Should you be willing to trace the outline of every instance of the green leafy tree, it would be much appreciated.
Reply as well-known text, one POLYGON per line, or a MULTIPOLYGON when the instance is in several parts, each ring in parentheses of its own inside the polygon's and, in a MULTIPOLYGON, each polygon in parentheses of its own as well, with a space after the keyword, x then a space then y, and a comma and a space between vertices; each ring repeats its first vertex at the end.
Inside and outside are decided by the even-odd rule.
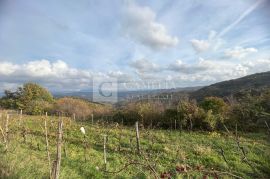
POLYGON ((216 129, 217 125, 217 124, 219 121, 219 116, 212 113, 212 110, 207 110, 209 111, 205 112, 204 117, 202 119, 202 125, 201 127, 206 130, 212 131, 216 129))
POLYGON ((26 113, 33 114, 39 114, 44 111, 49 109, 51 104, 54 102, 53 96, 51 94, 48 90, 37 84, 33 83, 27 83, 22 86, 24 87, 20 87, 14 92, 13 92, 6 90, 5 92, 5 96, 3 97, 1 101, 1 105, 5 108, 12 109, 23 109, 26 113))
POLYGON ((49 91, 41 86, 37 84, 33 83, 27 83, 23 85, 23 87, 18 88, 17 92, 19 97, 18 96, 18 101, 17 105, 22 109, 27 109, 30 103, 31 103, 34 101, 45 101, 51 103, 53 102, 53 97, 49 91))
POLYGON ((200 103, 200 107, 201 107, 206 111, 207 111, 211 110, 213 114, 223 114, 225 111, 227 107, 227 106, 223 99, 218 97, 207 97, 200 103))
POLYGON ((16 109, 18 107, 17 104, 18 96, 19 98, 17 91, 15 92, 13 92, 9 90, 5 90, 4 93, 5 94, 3 98, 2 96, 0 103, 0 106, 7 109, 16 109))
POLYGON ((193 128, 194 122, 198 115, 199 109, 195 101, 181 101, 178 106, 177 110, 179 114, 180 118, 182 124, 187 124, 188 126, 186 127, 190 129, 188 130, 192 130, 193 128))
MULTIPOLYGON (((166 120, 165 122, 164 120, 164 126, 169 127, 172 125, 173 121, 177 120, 178 125, 180 121, 180 119, 178 117, 178 113, 177 109, 171 108, 167 109, 165 111, 165 116, 164 116, 166 120)), ((180 125, 181 127, 181 124, 180 125)))

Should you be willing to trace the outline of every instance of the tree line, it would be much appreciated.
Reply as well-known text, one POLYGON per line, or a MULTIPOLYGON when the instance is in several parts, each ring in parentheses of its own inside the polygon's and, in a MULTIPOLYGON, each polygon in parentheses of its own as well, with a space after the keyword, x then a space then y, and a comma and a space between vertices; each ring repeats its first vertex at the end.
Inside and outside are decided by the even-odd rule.
POLYGON ((105 115, 108 121, 121 123, 125 125, 133 125, 137 120, 143 128, 156 128, 184 130, 205 130, 210 131, 217 130, 232 129, 237 125, 240 129, 254 131, 266 126, 270 121, 270 89, 258 90, 247 90, 238 92, 231 96, 225 98, 213 97, 215 96, 205 97, 200 103, 193 99, 185 99, 179 100, 177 104, 173 105, 168 105, 161 102, 151 102, 142 100, 134 102, 129 102, 122 106, 113 108, 112 106, 93 103, 86 100, 70 97, 66 97, 55 99, 48 90, 37 84, 33 83, 27 83, 13 92, 6 90, 4 95, 0 101, 0 107, 7 109, 22 109, 25 113, 35 115, 47 112, 55 114, 60 112, 83 120, 91 119, 91 115, 94 114, 96 118, 103 118, 105 115))
POLYGON ((38 115, 45 114, 46 111, 50 114, 58 114, 60 113, 64 115, 77 117, 75 118, 80 119, 85 119, 93 113, 103 113, 108 107, 105 105, 93 103, 83 99, 72 97, 54 98, 52 94, 48 90, 41 86, 37 84, 33 83, 27 83, 20 87, 16 91, 4 90, 4 96, 0 100, 0 108, 6 109, 23 110, 27 114, 34 115, 38 115))
POLYGON ((169 128, 173 129, 196 130, 208 130, 206 131, 221 130, 234 129, 236 125, 243 130, 250 131, 255 131, 266 127, 266 123, 270 123, 270 88, 258 91, 254 90, 249 90, 241 91, 231 96, 224 98, 209 96, 211 97, 205 97, 202 101, 198 102, 196 100, 187 98, 179 101, 178 104, 168 107, 168 105, 161 102, 152 102, 140 101, 128 104, 114 112, 113 119, 116 121, 123 118, 125 124, 130 125, 134 124, 135 121, 139 119, 140 123, 149 128, 159 127, 167 129, 169 128))

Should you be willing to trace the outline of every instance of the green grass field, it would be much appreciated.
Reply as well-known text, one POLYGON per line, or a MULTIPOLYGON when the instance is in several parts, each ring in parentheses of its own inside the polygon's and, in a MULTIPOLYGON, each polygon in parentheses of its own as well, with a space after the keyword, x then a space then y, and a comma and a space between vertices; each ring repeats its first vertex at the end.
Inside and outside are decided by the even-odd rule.
MULTIPOLYGON (((151 178, 158 177, 185 178, 204 177, 215 178, 270 178, 270 136, 265 133, 243 133, 239 132, 239 148, 234 134, 211 132, 182 132, 171 130, 140 130, 141 144, 141 155, 137 155, 136 146, 135 129, 121 126, 114 124, 108 124, 96 123, 93 125, 89 122, 74 122, 67 118, 64 118, 64 141, 62 147, 62 156, 60 178, 151 178), (108 135, 107 144, 107 169, 105 169, 103 157, 103 150, 104 134, 108 135), (86 144, 84 141, 84 137, 80 130, 81 125, 86 129, 86 144)), ((44 126, 44 117, 38 116, 23 116, 21 125, 19 125, 19 117, 16 115, 12 115, 9 121, 8 150, 6 153, 2 135, 0 146, 0 178, 49 178, 49 168, 46 149, 44 126)), ((48 117, 49 143, 49 148, 52 162, 56 156, 56 142, 58 118, 48 117)), ((3 114, 0 123, 3 131, 5 127, 5 118, 3 114)))

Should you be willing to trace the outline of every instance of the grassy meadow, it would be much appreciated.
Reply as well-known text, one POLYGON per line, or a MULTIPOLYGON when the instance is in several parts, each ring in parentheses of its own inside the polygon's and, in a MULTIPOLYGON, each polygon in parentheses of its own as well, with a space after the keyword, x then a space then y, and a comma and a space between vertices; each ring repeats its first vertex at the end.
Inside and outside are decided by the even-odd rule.
MULTIPOLYGON (((259 133, 243 133, 239 131, 237 141, 234 131, 224 132, 203 132, 199 131, 191 132, 182 132, 175 130, 144 129, 140 128, 140 136, 141 154, 138 154, 136 147, 136 137, 135 128, 121 126, 116 123, 105 124, 96 120, 93 125, 91 122, 85 122, 73 121, 69 118, 63 118, 63 133, 62 156, 60 172, 60 178, 170 178, 262 178, 270 178, 270 136, 263 131, 259 133), (108 136, 106 142, 107 165, 104 164, 104 135, 108 136), (86 133, 86 137, 81 133, 80 127, 84 126, 86 133)), ((8 148, 6 152, 3 135, 1 135, 0 148, 0 178, 49 178, 50 169, 47 156, 44 126, 45 116, 33 116, 23 115, 21 122, 18 114, 10 115, 8 126, 8 148)), ((52 164, 56 156, 57 133, 58 117, 47 116, 47 121, 49 141, 49 149, 52 164)), ((0 123, 3 133, 5 132, 6 118, 2 112, 0 123)))

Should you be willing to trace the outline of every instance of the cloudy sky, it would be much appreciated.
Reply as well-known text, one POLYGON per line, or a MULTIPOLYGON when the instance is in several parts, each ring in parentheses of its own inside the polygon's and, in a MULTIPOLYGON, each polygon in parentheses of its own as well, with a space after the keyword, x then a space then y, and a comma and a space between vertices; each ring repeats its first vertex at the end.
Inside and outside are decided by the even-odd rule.
POLYGON ((73 90, 88 89, 92 84, 91 80, 98 81, 116 79, 120 82, 161 82, 168 81, 174 83, 177 87, 205 85, 220 81, 239 77, 258 72, 270 71, 270 0, 180 0, 140 0, 136 1, 126 0, 81 0, 77 1, 69 0, 0 0, 0 90, 12 88, 29 81, 37 82, 53 90, 73 90))

